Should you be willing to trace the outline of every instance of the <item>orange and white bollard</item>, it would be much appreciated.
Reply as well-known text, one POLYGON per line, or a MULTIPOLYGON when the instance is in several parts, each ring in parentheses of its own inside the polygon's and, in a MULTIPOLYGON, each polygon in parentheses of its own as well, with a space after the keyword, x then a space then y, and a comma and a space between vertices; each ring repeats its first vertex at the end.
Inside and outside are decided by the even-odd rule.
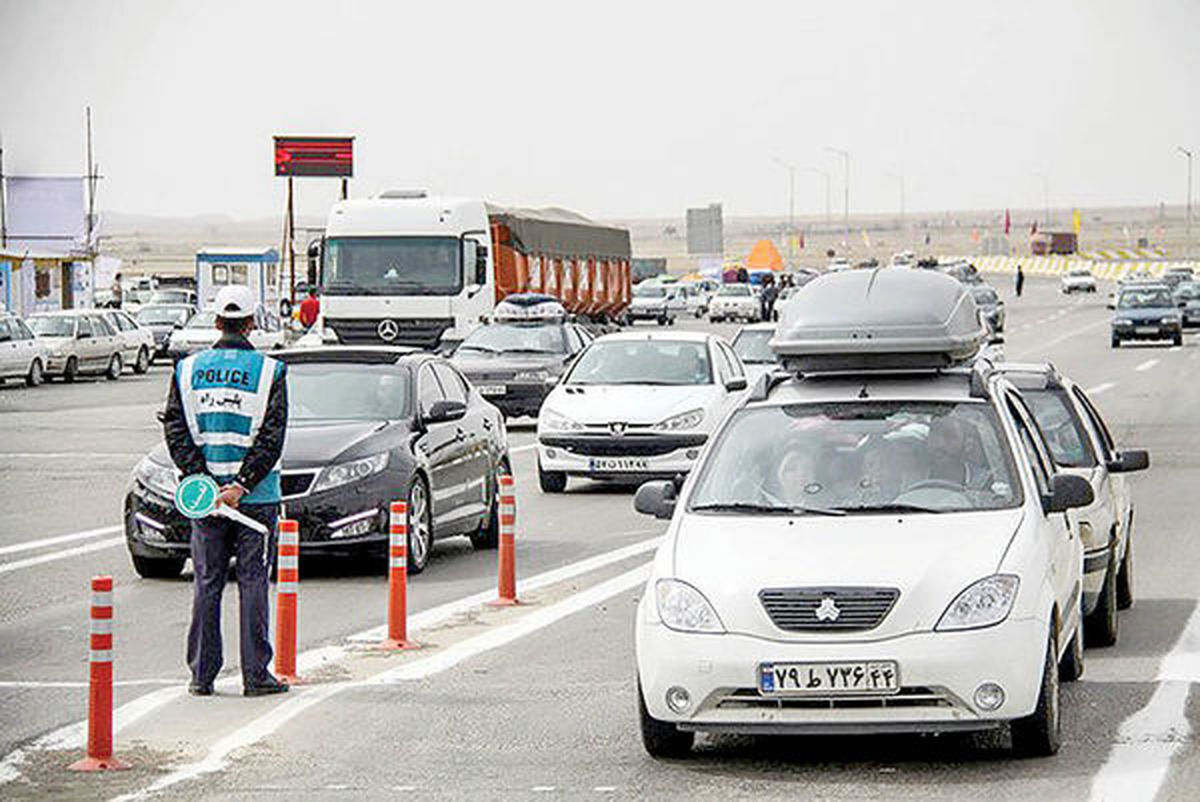
POLYGON ((278 552, 277 575, 275 655, 275 673, 279 679, 295 685, 300 679, 297 675, 296 662, 297 638, 299 535, 298 522, 291 519, 280 519, 278 523, 278 552))
POLYGON ((389 549, 389 586, 387 638, 378 646, 383 649, 397 650, 418 648, 419 644, 409 641, 407 635, 407 548, 408 528, 407 519, 408 509, 406 501, 397 501, 390 504, 389 549))
POLYGON ((112 597, 113 581, 111 576, 98 576, 91 579, 91 602, 89 622, 89 694, 88 733, 86 757, 69 766, 73 771, 95 771, 125 769, 129 766, 113 757, 112 730, 113 707, 112 676, 112 631, 113 609, 112 597))
POLYGON ((519 604, 516 592, 515 561, 515 529, 516 517, 515 484, 512 475, 501 475, 499 479, 498 511, 499 515, 498 566, 498 597, 489 604, 496 606, 509 606, 519 604))

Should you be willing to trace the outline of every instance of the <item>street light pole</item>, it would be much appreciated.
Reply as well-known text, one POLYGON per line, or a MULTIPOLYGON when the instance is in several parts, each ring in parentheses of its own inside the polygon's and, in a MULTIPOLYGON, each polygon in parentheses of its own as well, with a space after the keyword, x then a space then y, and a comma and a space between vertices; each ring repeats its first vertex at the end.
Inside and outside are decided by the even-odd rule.
POLYGON ((825 149, 839 155, 843 158, 844 176, 844 240, 843 245, 848 248, 849 242, 849 186, 850 164, 850 155, 848 151, 830 146, 826 146, 825 149))
POLYGON ((1191 259, 1192 253, 1191 226, 1192 216, 1192 169, 1193 155, 1192 151, 1181 146, 1177 146, 1177 150, 1183 154, 1187 160, 1187 185, 1186 208, 1185 247, 1187 257, 1191 259))
POLYGON ((783 161, 778 158, 772 159, 781 166, 787 169, 789 176, 789 196, 788 219, 788 229, 787 236, 789 257, 794 257, 793 244, 795 227, 794 220, 794 202, 795 166, 783 161))
POLYGON ((825 186, 825 214, 826 230, 831 229, 831 175, 826 171, 810 167, 806 170, 820 175, 824 178, 825 186))

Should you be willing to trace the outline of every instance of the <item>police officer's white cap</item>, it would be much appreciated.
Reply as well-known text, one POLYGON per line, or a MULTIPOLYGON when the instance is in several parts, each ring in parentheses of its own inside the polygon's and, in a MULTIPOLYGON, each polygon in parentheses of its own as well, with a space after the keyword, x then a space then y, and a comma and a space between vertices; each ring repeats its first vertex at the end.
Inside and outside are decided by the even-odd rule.
POLYGON ((221 289, 217 294, 214 305, 216 313, 219 317, 230 319, 243 319, 253 316, 256 305, 256 300, 250 288, 242 285, 229 285, 221 289))

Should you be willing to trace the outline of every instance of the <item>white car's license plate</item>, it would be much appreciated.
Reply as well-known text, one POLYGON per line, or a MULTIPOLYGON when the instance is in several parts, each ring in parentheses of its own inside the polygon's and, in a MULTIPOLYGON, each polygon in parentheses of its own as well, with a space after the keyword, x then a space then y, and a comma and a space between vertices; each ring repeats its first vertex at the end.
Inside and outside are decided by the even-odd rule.
POLYGON ((1139 326, 1135 328, 1135 333, 1140 334, 1156 334, 1159 330, 1157 326, 1139 326))
POLYGON ((853 661, 847 662, 797 663, 764 663, 759 666, 759 690, 762 695, 821 696, 844 694, 866 694, 881 695, 898 693, 900 689, 899 670, 896 661, 853 661))
POLYGON ((596 472, 633 472, 649 470, 649 461, 645 458, 619 457, 611 458, 590 458, 589 463, 589 471, 596 472))
POLYGON ((500 396, 506 394, 506 385, 490 385, 479 385, 477 388, 480 394, 484 396, 500 396))

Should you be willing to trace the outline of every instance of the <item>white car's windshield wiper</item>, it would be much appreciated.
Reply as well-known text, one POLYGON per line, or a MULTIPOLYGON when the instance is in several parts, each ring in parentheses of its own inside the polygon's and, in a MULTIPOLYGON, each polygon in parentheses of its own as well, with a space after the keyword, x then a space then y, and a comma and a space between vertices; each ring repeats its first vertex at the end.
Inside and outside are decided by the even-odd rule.
POLYGON ((467 349, 490 353, 500 353, 500 350, 489 346, 478 344, 464 343, 459 346, 459 350, 467 349))
POLYGON ((937 514, 943 513, 948 510, 904 503, 891 503, 885 504, 865 506, 843 507, 836 508, 844 514, 851 514, 869 512, 907 512, 937 514))
POLYGON ((844 510, 833 508, 778 505, 747 502, 725 502, 723 503, 708 503, 696 505, 690 508, 694 511, 729 512, 740 513, 779 514, 795 515, 806 514, 838 516, 843 516, 847 514, 844 510))

